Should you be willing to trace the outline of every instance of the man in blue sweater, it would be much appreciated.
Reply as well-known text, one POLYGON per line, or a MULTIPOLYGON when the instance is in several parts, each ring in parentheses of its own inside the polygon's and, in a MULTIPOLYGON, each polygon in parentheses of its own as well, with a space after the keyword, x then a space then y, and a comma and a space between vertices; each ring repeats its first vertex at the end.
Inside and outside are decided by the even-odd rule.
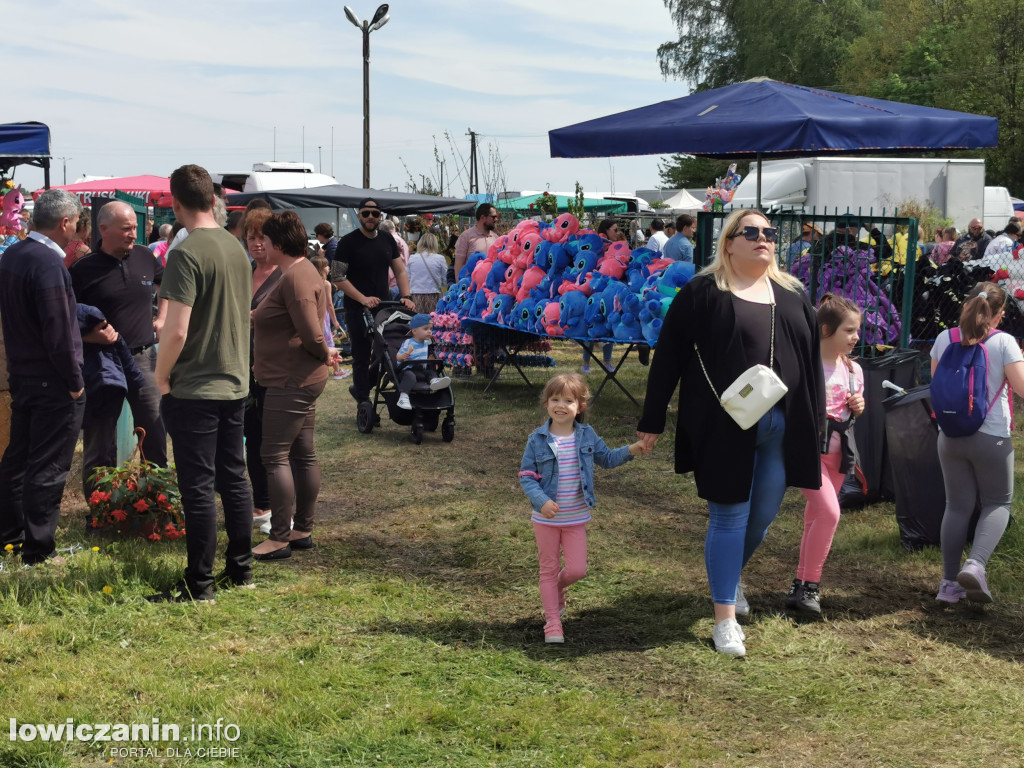
POLYGON ((0 462, 0 546, 20 548, 23 563, 34 564, 56 557, 55 536, 63 491, 84 413, 83 350, 77 319, 77 307, 68 272, 63 265, 64 249, 74 236, 82 205, 74 195, 62 190, 47 190, 36 200, 29 238, 10 247, 0 260, 0 318, 6 350, 12 400, 10 443, 0 462))

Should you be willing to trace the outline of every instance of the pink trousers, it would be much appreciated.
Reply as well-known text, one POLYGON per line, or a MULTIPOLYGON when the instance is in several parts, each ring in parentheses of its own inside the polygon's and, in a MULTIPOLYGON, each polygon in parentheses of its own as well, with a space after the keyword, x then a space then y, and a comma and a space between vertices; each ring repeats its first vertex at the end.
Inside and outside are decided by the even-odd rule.
POLYGON ((830 452, 821 456, 822 486, 816 490, 801 489, 807 501, 804 514, 804 526, 797 577, 805 582, 820 582, 824 564, 830 550, 834 535, 839 523, 840 513, 838 495, 846 476, 839 471, 841 459, 838 443, 832 443, 830 452))
POLYGON ((564 606, 564 593, 567 587, 586 576, 587 566, 587 544, 585 523, 566 526, 558 526, 546 525, 534 522, 534 530, 538 548, 539 564, 539 589, 546 622, 560 623, 560 611, 564 606), (560 555, 564 557, 564 568, 560 569, 560 555))

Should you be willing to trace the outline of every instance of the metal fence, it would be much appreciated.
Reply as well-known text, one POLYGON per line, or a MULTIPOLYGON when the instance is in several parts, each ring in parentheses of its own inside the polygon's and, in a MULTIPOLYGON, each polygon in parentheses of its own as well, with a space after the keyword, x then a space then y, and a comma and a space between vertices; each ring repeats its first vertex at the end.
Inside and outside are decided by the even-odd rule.
MULTIPOLYGON (((907 347, 911 341, 917 260, 906 255, 918 253, 918 223, 916 218, 867 214, 806 214, 794 212, 764 213, 779 234, 776 250, 781 268, 801 279, 815 305, 825 291, 844 296, 860 306, 864 319, 858 355, 871 357, 893 347, 907 347)), ((712 262, 726 212, 700 212, 698 216, 697 244, 694 258, 698 268, 712 262)))

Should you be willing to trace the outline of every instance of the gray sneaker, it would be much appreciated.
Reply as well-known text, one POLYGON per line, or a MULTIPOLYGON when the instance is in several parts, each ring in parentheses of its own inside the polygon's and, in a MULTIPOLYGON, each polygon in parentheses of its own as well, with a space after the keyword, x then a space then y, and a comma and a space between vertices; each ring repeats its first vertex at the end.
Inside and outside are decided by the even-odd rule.
POLYGON ((750 612, 750 606, 744 594, 744 585, 739 583, 736 591, 735 600, 735 612, 737 616, 747 616, 750 612))
POLYGON ((975 560, 967 559, 957 577, 957 582, 965 591, 967 600, 980 603, 991 603, 993 599, 986 582, 985 568, 975 560))

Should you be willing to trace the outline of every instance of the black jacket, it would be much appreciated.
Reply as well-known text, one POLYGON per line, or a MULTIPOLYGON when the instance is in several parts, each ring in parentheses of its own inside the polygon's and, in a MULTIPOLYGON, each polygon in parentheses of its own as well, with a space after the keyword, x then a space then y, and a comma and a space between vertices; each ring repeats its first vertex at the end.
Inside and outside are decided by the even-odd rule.
MULTIPOLYGON (((664 432, 666 409, 676 387, 681 381, 675 449, 675 472, 694 472, 699 496, 718 503, 738 503, 748 500, 752 483, 756 427, 743 431, 725 411, 709 388, 693 348, 694 340, 719 394, 755 361, 748 360, 735 328, 732 294, 718 289, 712 276, 696 276, 678 293, 666 315, 649 372, 644 408, 637 430, 656 434, 664 432)), ((817 490, 821 484, 819 435, 826 425, 824 387, 816 315, 805 293, 795 293, 773 282, 776 304, 775 369, 789 390, 781 402, 785 413, 784 455, 787 485, 817 490)))

